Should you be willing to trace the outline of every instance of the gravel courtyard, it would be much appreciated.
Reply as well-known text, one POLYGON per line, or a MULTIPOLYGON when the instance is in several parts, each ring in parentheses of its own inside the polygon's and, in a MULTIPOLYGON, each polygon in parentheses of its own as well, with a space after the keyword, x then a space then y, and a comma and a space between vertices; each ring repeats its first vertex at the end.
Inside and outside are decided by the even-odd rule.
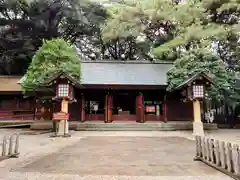
POLYGON ((30 136, 22 135, 21 144, 26 143, 22 149, 27 151, 21 155, 19 159, 12 159, 0 162, 0 179, 8 180, 43 180, 53 179, 60 180, 96 180, 129 180, 133 179, 140 180, 153 180, 157 179, 182 180, 194 180, 201 179, 212 180, 219 179, 230 180, 230 178, 200 162, 193 161, 195 150, 195 145, 192 137, 186 134, 171 132, 137 132, 73 132, 72 138, 49 138, 49 134, 30 136), (27 144, 30 148, 28 151, 27 144), (35 146, 35 148, 29 146, 35 146), (42 145, 37 145, 39 143, 42 145))

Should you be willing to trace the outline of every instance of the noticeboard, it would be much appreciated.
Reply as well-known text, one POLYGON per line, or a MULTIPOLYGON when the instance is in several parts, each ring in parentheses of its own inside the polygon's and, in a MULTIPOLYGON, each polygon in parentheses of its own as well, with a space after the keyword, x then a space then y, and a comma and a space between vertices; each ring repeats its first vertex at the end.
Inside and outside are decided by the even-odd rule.
POLYGON ((53 120, 69 120, 69 113, 61 112, 56 112, 58 113, 53 113, 53 120))
POLYGON ((149 112, 154 113, 156 112, 156 107, 154 106, 146 106, 146 112, 151 113, 149 112))

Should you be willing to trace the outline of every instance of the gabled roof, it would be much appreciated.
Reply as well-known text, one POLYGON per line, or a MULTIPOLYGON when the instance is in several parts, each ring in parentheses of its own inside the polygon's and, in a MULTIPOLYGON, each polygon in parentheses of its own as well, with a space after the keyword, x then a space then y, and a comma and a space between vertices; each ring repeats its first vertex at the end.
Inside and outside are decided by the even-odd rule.
POLYGON ((96 61, 98 62, 90 61, 82 62, 81 67, 81 73, 82 75, 81 80, 81 84, 84 85, 90 84, 93 85, 149 85, 167 85, 167 74, 168 70, 172 67, 172 63, 154 62, 153 63, 146 61, 116 61, 111 61, 106 62, 96 61))
POLYGON ((240 78, 239 78, 237 79, 236 80, 236 88, 240 89, 240 78))
POLYGON ((80 86, 80 82, 77 78, 77 80, 72 77, 66 73, 64 72, 57 72, 51 76, 47 81, 43 82, 43 86, 48 85, 50 85, 50 83, 61 76, 63 76, 67 79, 73 83, 77 86, 80 86))
POLYGON ((20 92, 22 91, 21 87, 19 83, 19 81, 21 77, 19 76, 0 76, 0 92, 20 92))
POLYGON ((189 84, 190 84, 194 81, 200 77, 202 77, 209 81, 211 84, 215 84, 215 83, 212 77, 210 76, 212 75, 210 75, 205 72, 200 72, 198 73, 197 73, 183 82, 183 83, 176 87, 175 90, 181 89, 182 88, 188 85, 189 84))
MULTIPOLYGON (((161 61, 152 62, 146 61, 133 60, 127 61, 116 61, 112 60, 110 61, 85 61, 81 62, 81 78, 78 82, 70 76, 65 73, 59 73, 53 74, 51 78, 46 82, 48 84, 62 74, 64 74, 70 81, 75 82, 78 86, 81 85, 162 85, 167 86, 167 73, 173 65, 172 63, 161 61)), ((19 83, 20 83, 25 79, 22 77, 19 83)))

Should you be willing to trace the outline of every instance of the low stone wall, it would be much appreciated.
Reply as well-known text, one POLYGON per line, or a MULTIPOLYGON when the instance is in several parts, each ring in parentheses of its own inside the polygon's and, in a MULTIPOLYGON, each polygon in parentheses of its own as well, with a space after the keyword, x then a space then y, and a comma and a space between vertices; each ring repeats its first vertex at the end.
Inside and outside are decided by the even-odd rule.
POLYGON ((239 145, 228 142, 221 141, 210 138, 198 136, 196 136, 196 155, 195 160, 199 160, 209 165, 226 174, 236 179, 240 180, 240 154, 239 145))

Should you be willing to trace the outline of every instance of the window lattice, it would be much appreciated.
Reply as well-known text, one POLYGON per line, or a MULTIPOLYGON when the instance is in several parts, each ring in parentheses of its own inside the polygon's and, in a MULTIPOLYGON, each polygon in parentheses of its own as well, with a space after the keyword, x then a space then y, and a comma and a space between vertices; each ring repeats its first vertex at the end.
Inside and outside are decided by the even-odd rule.
POLYGON ((204 97, 204 87, 201 85, 194 85, 193 88, 193 96, 196 97, 200 97, 200 98, 204 97))
POLYGON ((58 96, 61 97, 65 97, 69 96, 69 84, 59 84, 58 87, 58 96))

